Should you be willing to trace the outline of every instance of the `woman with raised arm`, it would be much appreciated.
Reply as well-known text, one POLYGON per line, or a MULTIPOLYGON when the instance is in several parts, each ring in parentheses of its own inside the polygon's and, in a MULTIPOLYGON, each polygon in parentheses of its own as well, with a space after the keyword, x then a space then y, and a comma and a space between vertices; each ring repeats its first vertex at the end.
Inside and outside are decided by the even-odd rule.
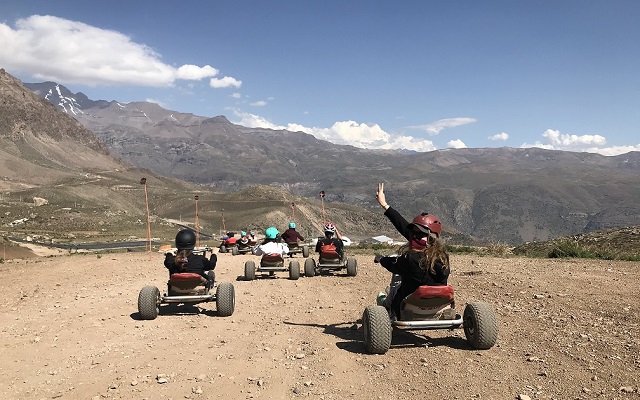
POLYGON ((379 303, 392 312, 392 317, 399 318, 401 305, 404 298, 415 291, 419 286, 428 285, 432 286, 447 285, 447 281, 450 271, 449 258, 439 237, 443 227, 437 216, 427 213, 422 213, 414 218, 410 224, 398 211, 389 206, 384 191, 384 184, 379 182, 376 198, 381 207, 385 210, 384 214, 403 237, 407 238, 407 243, 399 248, 397 256, 376 256, 375 261, 380 263, 386 269, 394 274, 386 294, 382 292, 378 299, 379 303))

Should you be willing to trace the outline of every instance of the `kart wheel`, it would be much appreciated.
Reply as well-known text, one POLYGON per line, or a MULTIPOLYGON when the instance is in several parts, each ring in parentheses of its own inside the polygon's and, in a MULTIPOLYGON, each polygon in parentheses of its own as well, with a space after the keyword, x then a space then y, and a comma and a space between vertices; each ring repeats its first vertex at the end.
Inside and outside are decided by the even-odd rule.
POLYGON ((372 354, 385 354, 390 347, 392 336, 392 327, 388 312, 383 306, 371 305, 366 308, 363 314, 362 320, 363 326, 363 338, 366 351, 372 354))
POLYGON ((158 288, 154 286, 146 286, 139 292, 138 303, 138 309, 140 316, 143 320, 151 320, 156 319, 159 313, 160 299, 160 293, 158 288))
POLYGON ((300 273, 300 266, 298 261, 290 261, 289 266, 289 276, 291 280, 295 280, 299 279, 300 273))
POLYGON ((470 302, 465 308, 463 315, 463 325, 466 338, 469 344, 476 349, 488 349, 494 346, 497 340, 498 334, 498 328, 497 319, 494 311, 489 304, 482 302, 470 302))
POLYGON ((356 276, 357 274, 357 261, 355 258, 351 257, 346 259, 347 276, 356 276))
POLYGON ((308 258, 309 256, 309 247, 305 245, 302 249, 302 253, 304 258, 308 258))
POLYGON ((226 246, 222 245, 223 246, 220 246, 219 252, 222 253, 226 253, 227 251, 227 250, 226 246))
POLYGON ((239 249, 237 247, 233 247, 231 251, 233 256, 235 256, 239 254, 239 249))
POLYGON ((249 281, 254 280, 255 280, 256 276, 255 266, 255 262, 251 260, 245 262, 244 273, 245 280, 249 281))
POLYGON ((234 311, 235 305, 235 293, 234 286, 230 283, 224 282, 217 285, 216 296, 216 302, 217 314, 222 317, 227 317, 232 315, 234 311))
POLYGON ((306 259, 304 265, 304 275, 307 277, 313 277, 315 274, 315 260, 313 259, 306 259))

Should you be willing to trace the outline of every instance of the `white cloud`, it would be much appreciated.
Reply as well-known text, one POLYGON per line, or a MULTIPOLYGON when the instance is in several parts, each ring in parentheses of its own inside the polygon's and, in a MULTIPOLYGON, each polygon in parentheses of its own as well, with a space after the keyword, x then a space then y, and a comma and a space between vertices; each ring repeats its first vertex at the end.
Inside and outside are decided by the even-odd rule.
POLYGON ((194 65, 183 65, 177 69, 176 77, 179 79, 192 80, 199 80, 204 78, 216 76, 220 72, 214 68, 209 65, 203 67, 199 67, 194 65))
POLYGON ((422 130, 430 135, 438 135, 443 129, 455 127, 472 123, 474 123, 478 120, 474 118, 461 117, 457 118, 442 119, 428 124, 415 126, 410 126, 406 128, 422 130))
POLYGON ((267 102, 261 100, 256 102, 250 103, 251 106, 262 107, 266 106, 267 104, 267 102))
POLYGON ((176 68, 163 62, 160 55, 147 45, 134 42, 129 36, 116 31, 98 28, 84 23, 47 15, 34 15, 27 18, 16 20, 15 28, 0 22, 0 63, 5 69, 43 80, 50 80, 62 83, 73 83, 91 86, 106 85, 126 85, 160 87, 173 87, 175 80, 197 80, 218 75, 218 70, 208 65, 201 67, 189 64, 176 68))
POLYGON ((533 144, 523 143, 520 148, 537 147, 552 150, 558 150, 580 152, 598 153, 606 156, 610 156, 622 154, 632 151, 640 151, 640 144, 633 146, 619 146, 603 147, 606 143, 606 138, 600 135, 574 135, 562 134, 557 130, 547 129, 542 135, 545 140, 544 142, 537 141, 533 144))
POLYGON ((447 143, 447 147, 450 148, 456 149, 467 148, 466 144, 461 140, 459 139, 455 139, 457 140, 452 140, 447 143))
POLYGON ((242 85, 242 81, 236 79, 232 77, 224 76, 226 77, 224 77, 220 79, 216 78, 212 78, 210 81, 210 86, 213 88, 221 88, 234 87, 238 88, 242 85))
POLYGON ((584 135, 580 136, 576 135, 561 134, 558 130, 547 129, 542 136, 546 138, 551 145, 569 148, 574 147, 578 148, 587 145, 597 145, 597 146, 606 144, 606 140, 603 136, 597 135, 584 135))
POLYGON ((230 97, 237 99, 240 99, 241 98, 241 94, 237 92, 235 92, 231 94, 230 97))
POLYGON ((334 123, 331 128, 311 128, 298 124, 290 123, 285 126, 281 126, 274 124, 263 117, 234 110, 235 115, 240 119, 236 123, 243 126, 258 128, 264 128, 277 130, 284 129, 295 132, 300 131, 314 136, 319 139, 328 141, 335 144, 350 145, 361 148, 378 149, 405 149, 423 152, 437 150, 431 141, 403 135, 392 135, 386 132, 377 124, 370 125, 353 121, 343 121, 334 123))
POLYGON ((492 136, 489 136, 488 139, 492 141, 506 141, 509 137, 509 135, 507 133, 503 132, 502 133, 496 134, 492 136))

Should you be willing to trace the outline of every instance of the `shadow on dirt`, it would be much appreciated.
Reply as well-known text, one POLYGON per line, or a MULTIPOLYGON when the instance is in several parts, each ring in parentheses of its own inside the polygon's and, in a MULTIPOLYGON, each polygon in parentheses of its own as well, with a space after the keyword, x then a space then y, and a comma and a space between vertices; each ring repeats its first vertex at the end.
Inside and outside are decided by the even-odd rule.
MULTIPOLYGON (((350 322, 344 322, 333 324, 313 324, 297 323, 289 321, 284 321, 284 324, 298 326, 303 326, 321 328, 325 334, 334 336, 345 341, 335 343, 337 347, 342 350, 357 354, 367 354, 364 347, 361 320, 350 322)), ((445 346, 453 349, 462 350, 473 350, 465 339, 457 336, 439 337, 433 338, 429 336, 408 331, 394 329, 391 344, 391 349, 431 347, 445 346)))
MULTIPOLYGON (((215 317, 219 315, 216 310, 205 309, 192 304, 177 305, 173 304, 165 304, 160 307, 160 311, 159 316, 175 316, 198 315, 200 314, 211 317, 215 317)), ((130 318, 137 321, 143 321, 138 311, 130 314, 130 318)))
POLYGON ((323 333, 334 336, 345 341, 336 343, 336 346, 342 350, 345 350, 352 353, 364 354, 364 347, 362 343, 362 335, 361 328, 358 328, 356 321, 350 322, 342 322, 334 324, 313 324, 297 323, 289 321, 284 321, 284 324, 298 326, 314 327, 323 329, 323 333))
POLYGON ((453 349, 462 350, 470 350, 472 349, 465 339, 456 336, 438 337, 434 338, 423 334, 400 330, 394 330, 391 344, 391 348, 431 347, 436 347, 445 346, 453 349))

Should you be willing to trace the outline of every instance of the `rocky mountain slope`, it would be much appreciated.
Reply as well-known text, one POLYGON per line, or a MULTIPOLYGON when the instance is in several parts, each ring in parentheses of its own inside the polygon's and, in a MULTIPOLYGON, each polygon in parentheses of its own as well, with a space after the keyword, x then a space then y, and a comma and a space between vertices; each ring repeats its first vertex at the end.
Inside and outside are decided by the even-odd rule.
MULTIPOLYGON (((411 154, 395 151, 376 151, 331 144, 304 133, 248 128, 232 124, 223 116, 209 118, 166 110, 156 104, 141 102, 124 104, 102 101, 87 103, 90 107, 72 115, 96 135, 116 157, 159 174, 227 191, 260 183, 283 189, 297 196, 314 197, 321 190, 327 192, 327 201, 339 201, 367 208, 375 207, 375 186, 378 181, 386 182, 390 203, 409 216, 424 211, 436 213, 453 229, 489 242, 519 243, 620 226, 640 225, 640 212, 635 204, 640 192, 640 153, 636 152, 614 157, 605 157, 597 154, 551 151, 537 148, 453 149, 411 154)), ((86 96, 59 89, 46 90, 42 85, 37 90, 41 93, 68 93, 62 97, 82 99, 86 96)))
MULTIPOLYGON (((295 203, 295 218, 304 233, 312 237, 319 234, 322 217, 322 205, 319 199, 307 199, 276 188, 265 186, 246 187, 241 191, 225 193, 170 177, 163 177, 113 157, 103 142, 71 116, 62 112, 23 86, 19 80, 0 69, 0 236, 23 237, 42 242, 71 243, 147 238, 146 201, 148 196, 152 237, 159 242, 170 243, 180 226, 195 227, 195 195, 199 196, 198 225, 203 233, 216 234, 224 230, 261 230, 271 225, 284 228, 293 216, 290 204, 295 203), (147 193, 139 180, 146 178, 147 193)), ((382 215, 358 207, 334 202, 325 206, 326 214, 354 238, 379 234, 378 228, 385 226, 382 215)), ((67 109, 82 114, 80 96, 71 96, 63 89, 59 92, 67 99, 58 99, 67 109)))

